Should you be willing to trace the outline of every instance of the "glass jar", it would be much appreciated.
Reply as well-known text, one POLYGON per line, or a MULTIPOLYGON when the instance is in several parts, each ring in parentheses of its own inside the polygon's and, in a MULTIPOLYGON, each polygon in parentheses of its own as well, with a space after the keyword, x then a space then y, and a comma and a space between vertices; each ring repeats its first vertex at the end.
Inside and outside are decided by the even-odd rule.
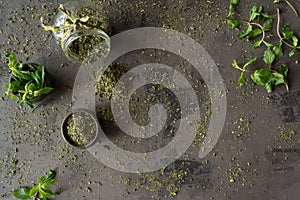
POLYGON ((71 13, 78 20, 87 16, 90 18, 82 23, 85 26, 76 26, 76 28, 72 28, 66 29, 66 23, 69 18, 66 13, 59 10, 55 18, 54 23, 54 27, 61 27, 59 32, 54 32, 54 36, 56 40, 61 47, 64 53, 69 60, 75 63, 81 63, 88 58, 93 59, 104 59, 108 54, 110 50, 110 39, 108 35, 110 32, 110 26, 108 20, 106 16, 102 14, 101 10, 98 11, 94 10, 92 6, 85 2, 81 1, 70 1, 64 4, 64 8, 71 13))

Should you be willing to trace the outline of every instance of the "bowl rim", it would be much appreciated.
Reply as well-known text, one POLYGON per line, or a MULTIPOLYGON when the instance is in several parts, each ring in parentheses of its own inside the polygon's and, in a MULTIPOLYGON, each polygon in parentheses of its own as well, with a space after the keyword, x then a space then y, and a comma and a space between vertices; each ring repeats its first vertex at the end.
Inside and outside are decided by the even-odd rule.
POLYGON ((62 121, 61 126, 61 134, 65 142, 71 146, 76 148, 83 149, 87 148, 93 145, 96 141, 98 137, 99 133, 99 129, 98 120, 94 113, 89 110, 85 109, 77 109, 75 110, 71 110, 73 111, 66 115, 62 121), (72 115, 72 114, 80 112, 88 114, 90 116, 91 116, 95 123, 96 127, 96 132, 94 138, 87 144, 80 146, 74 144, 69 141, 67 135, 66 129, 65 129, 68 118, 72 115))

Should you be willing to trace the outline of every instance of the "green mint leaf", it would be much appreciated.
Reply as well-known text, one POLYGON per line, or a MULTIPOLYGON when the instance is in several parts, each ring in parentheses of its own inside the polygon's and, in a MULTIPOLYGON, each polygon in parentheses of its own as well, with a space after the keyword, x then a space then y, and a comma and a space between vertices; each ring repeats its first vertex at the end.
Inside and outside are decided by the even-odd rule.
POLYGON ((91 18, 88 16, 84 16, 86 17, 83 17, 79 19, 81 23, 82 22, 85 23, 86 22, 91 18))
POLYGON ((230 4, 229 7, 229 12, 227 16, 228 17, 234 16, 233 15, 235 11, 235 6, 232 4, 230 4))
POLYGON ((228 17, 234 16, 233 15, 234 13, 237 5, 239 4, 239 0, 230 0, 229 10, 228 17))
POLYGON ((12 75, 19 79, 28 80, 32 80, 32 73, 28 71, 21 71, 16 69, 12 69, 12 75))
POLYGON ((14 69, 22 71, 24 66, 26 66, 22 64, 24 63, 19 62, 15 64, 14 69))
POLYGON ((283 56, 282 43, 283 42, 280 42, 273 47, 273 51, 276 57, 276 60, 278 60, 283 56))
POLYGON ((254 59, 250 59, 247 63, 244 64, 243 69, 245 70, 247 66, 248 66, 257 60, 255 59, 257 58, 252 58, 254 59))
POLYGON ((272 47, 274 45, 263 40, 263 42, 266 46, 267 47, 272 47))
POLYGON ((28 188, 18 188, 20 189, 13 190, 13 195, 15 198, 22 199, 28 199, 32 197, 31 195, 30 197, 30 189, 28 188))
POLYGON ((283 34, 284 39, 288 40, 292 38, 294 36, 294 32, 290 29, 289 25, 284 25, 281 30, 282 36, 283 34))
POLYGON ((37 192, 38 192, 40 187, 38 186, 36 186, 32 188, 29 193, 30 196, 34 196, 36 193, 37 192))
POLYGON ((268 65, 271 66, 274 61, 276 57, 274 53, 273 52, 269 46, 265 51, 263 57, 264 62, 268 65))
POLYGON ((18 97, 15 95, 11 93, 6 93, 7 96, 12 99, 17 100, 18 100, 18 97))
POLYGON ((238 34, 238 38, 240 39, 244 38, 250 34, 253 29, 254 28, 250 25, 249 25, 246 30, 245 30, 242 32, 238 34))
POLYGON ((39 191, 42 197, 47 198, 51 197, 56 196, 56 194, 52 192, 49 188, 44 187, 40 187, 39 191))
POLYGON ((16 61, 16 56, 14 54, 10 54, 8 57, 8 62, 9 60, 8 65, 8 66, 10 69, 14 68, 16 61))
POLYGON ((38 89, 42 88, 43 87, 41 77, 39 75, 38 71, 35 71, 35 72, 33 76, 34 79, 38 89))
POLYGON ((253 46, 255 49, 260 47, 263 41, 261 40, 258 41, 253 44, 253 46))
POLYGON ((35 71, 36 69, 33 65, 25 63, 24 66, 26 66, 27 69, 23 71, 35 71))
POLYGON ((237 20, 227 20, 228 27, 231 29, 234 29, 239 27, 240 26, 240 22, 237 20))
POLYGON ((285 79, 283 75, 277 72, 274 72, 272 73, 273 77, 272 84, 276 85, 283 84, 285 83, 285 79))
POLYGON ((32 103, 26 100, 22 100, 20 103, 21 106, 25 105, 29 107, 30 109, 34 109, 34 107, 32 103))
POLYGON ((258 17, 259 21, 263 21, 267 19, 271 19, 273 17, 271 16, 266 13, 262 13, 262 11, 258 17))
POLYGON ((281 74, 286 78, 287 78, 288 70, 288 65, 286 64, 281 64, 280 66, 279 73, 281 74))
POLYGON ((263 30, 266 31, 270 31, 272 29, 273 19, 268 19, 263 25, 263 30))
POLYGON ((241 87, 245 82, 245 72, 243 71, 240 76, 238 80, 239 87, 241 87))
POLYGON ((234 5, 238 5, 240 1, 241 0, 230 0, 230 4, 234 5))
POLYGON ((238 65, 236 60, 234 59, 232 63, 232 65, 235 69, 242 70, 238 65))
POLYGON ((49 26, 44 25, 43 28, 44 31, 52 31, 54 33, 60 32, 60 28, 59 27, 55 27, 49 26))
POLYGON ((41 80, 41 86, 42 84, 41 88, 44 84, 45 80, 45 67, 43 65, 39 65, 38 70, 37 69, 40 78, 41 80))
POLYGON ((33 83, 30 83, 28 86, 28 91, 32 91, 31 92, 35 90, 36 88, 37 90, 37 86, 33 83))
POLYGON ((36 97, 40 95, 47 94, 48 94, 54 90, 55 89, 50 87, 46 87, 41 89, 40 90, 34 91, 34 96, 36 97))
POLYGON ((295 46, 289 53, 289 57, 295 56, 293 55, 295 54, 297 49, 296 48, 295 46))
POLYGON ((258 28, 253 30, 252 30, 249 35, 248 38, 250 40, 254 39, 263 33, 264 32, 260 29, 258 28))
POLYGON ((269 81, 269 83, 267 83, 264 85, 268 93, 271 93, 272 91, 272 85, 269 81))
POLYGON ((56 171, 50 170, 49 172, 38 179, 38 181, 39 185, 44 186, 49 186, 53 184, 54 184, 55 180, 56 173, 54 172, 56 171))
POLYGON ((27 82, 25 86, 25 92, 29 92, 29 85, 32 83, 28 82, 27 82))
POLYGON ((251 22, 252 21, 259 16, 262 10, 262 6, 253 6, 250 11, 250 17, 249 21, 251 22))
POLYGON ((294 35, 293 37, 292 35, 293 46, 296 47, 297 47, 298 43, 298 38, 294 35))
POLYGON ((17 80, 18 81, 14 81, 9 84, 5 85, 6 92, 7 91, 14 92, 18 92, 16 91, 23 89, 22 85, 21 87, 21 81, 17 80))
POLYGON ((261 68, 257 70, 256 70, 251 74, 251 78, 255 84, 256 83, 258 85, 264 85, 271 81, 273 77, 269 69, 267 68, 261 68))

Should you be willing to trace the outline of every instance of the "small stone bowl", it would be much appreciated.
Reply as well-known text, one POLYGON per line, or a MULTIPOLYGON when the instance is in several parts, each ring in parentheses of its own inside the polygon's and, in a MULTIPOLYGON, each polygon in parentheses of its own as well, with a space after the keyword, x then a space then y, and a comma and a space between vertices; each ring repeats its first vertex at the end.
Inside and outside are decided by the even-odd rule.
POLYGON ((87 148, 93 145, 97 139, 99 129, 97 119, 93 113, 91 111, 83 109, 79 109, 75 110, 64 118, 61 125, 61 131, 64 141, 73 147, 81 149, 87 148), (71 129, 70 126, 74 126, 71 129))

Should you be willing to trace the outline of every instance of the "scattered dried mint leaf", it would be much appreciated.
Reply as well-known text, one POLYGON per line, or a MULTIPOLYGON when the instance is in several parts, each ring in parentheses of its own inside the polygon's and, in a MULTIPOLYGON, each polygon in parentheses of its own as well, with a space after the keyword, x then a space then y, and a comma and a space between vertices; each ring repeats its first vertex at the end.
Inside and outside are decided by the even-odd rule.
POLYGON ((97 79, 96 91, 97 97, 98 95, 100 99, 103 98, 109 99, 111 98, 114 91, 116 85, 118 81, 129 69, 125 66, 119 63, 114 63, 112 64, 106 68, 104 72, 100 71, 98 72, 97 79))
POLYGON ((74 112, 67 120, 67 125, 66 130, 67 128, 67 134, 68 138, 67 138, 71 144, 82 147, 92 142, 96 135, 96 124, 93 117, 91 115, 84 112, 74 112))
POLYGON ((104 42, 103 38, 93 35, 86 35, 88 36, 84 36, 80 37, 72 42, 69 47, 70 54, 71 54, 78 58, 78 60, 82 61, 95 50, 96 50, 99 45, 104 42))

